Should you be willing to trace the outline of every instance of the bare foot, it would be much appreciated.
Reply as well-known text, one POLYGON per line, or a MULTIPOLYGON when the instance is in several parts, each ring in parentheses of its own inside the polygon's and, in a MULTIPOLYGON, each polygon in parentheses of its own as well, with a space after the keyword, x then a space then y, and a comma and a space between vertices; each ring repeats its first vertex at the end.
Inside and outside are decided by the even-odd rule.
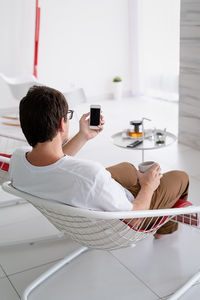
POLYGON ((155 232, 154 237, 155 239, 159 239, 163 237, 165 235, 156 233, 155 232))

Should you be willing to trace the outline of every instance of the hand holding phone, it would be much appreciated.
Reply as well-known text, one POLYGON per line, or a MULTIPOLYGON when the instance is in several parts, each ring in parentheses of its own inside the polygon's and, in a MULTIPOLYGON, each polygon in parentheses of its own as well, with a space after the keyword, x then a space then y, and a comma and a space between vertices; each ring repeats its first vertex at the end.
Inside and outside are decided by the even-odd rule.
POLYGON ((89 124, 90 129, 100 130, 99 129, 98 125, 100 125, 101 111, 101 106, 99 105, 91 105, 90 108, 90 126, 89 124))

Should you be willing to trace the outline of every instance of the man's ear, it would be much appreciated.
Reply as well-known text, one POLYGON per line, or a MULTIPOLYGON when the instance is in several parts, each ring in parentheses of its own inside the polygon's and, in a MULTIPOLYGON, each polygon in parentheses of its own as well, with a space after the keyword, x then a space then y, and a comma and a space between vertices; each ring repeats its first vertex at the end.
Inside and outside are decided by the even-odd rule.
POLYGON ((63 116, 60 122, 59 129, 59 131, 64 132, 64 123, 66 123, 66 120, 65 122, 64 118, 63 116))

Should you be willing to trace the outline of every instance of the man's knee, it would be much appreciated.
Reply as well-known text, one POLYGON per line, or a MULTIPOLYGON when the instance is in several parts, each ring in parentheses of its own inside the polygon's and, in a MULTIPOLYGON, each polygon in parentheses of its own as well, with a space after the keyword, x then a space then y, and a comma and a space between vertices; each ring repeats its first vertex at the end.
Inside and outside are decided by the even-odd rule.
POLYGON ((170 171, 162 175, 164 176, 161 179, 161 183, 162 189, 163 189, 179 192, 184 192, 188 186, 189 182, 189 177, 187 173, 183 171, 173 170, 175 171, 170 171))
POLYGON ((166 177, 168 180, 172 181, 176 180, 175 181, 187 182, 189 181, 189 177, 187 173, 183 171, 175 170, 171 171, 170 171, 163 174, 164 176, 162 177, 166 177))
POLYGON ((182 183, 185 184, 183 183, 188 184, 189 182, 189 177, 187 173, 183 171, 173 171, 175 172, 177 177, 179 177, 182 183))
POLYGON ((173 181, 177 184, 178 183, 182 185, 186 185, 187 186, 189 182, 189 177, 187 173, 183 171, 173 170, 175 171, 172 171, 168 172, 170 177, 171 177, 171 181, 173 181))

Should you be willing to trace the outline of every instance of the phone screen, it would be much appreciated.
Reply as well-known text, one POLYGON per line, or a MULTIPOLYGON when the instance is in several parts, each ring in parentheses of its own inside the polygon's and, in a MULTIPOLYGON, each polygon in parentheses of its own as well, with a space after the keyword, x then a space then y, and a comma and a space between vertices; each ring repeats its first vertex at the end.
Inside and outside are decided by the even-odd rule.
POLYGON ((100 108, 91 108, 90 111, 90 125, 93 126, 98 126, 100 123, 100 108))

